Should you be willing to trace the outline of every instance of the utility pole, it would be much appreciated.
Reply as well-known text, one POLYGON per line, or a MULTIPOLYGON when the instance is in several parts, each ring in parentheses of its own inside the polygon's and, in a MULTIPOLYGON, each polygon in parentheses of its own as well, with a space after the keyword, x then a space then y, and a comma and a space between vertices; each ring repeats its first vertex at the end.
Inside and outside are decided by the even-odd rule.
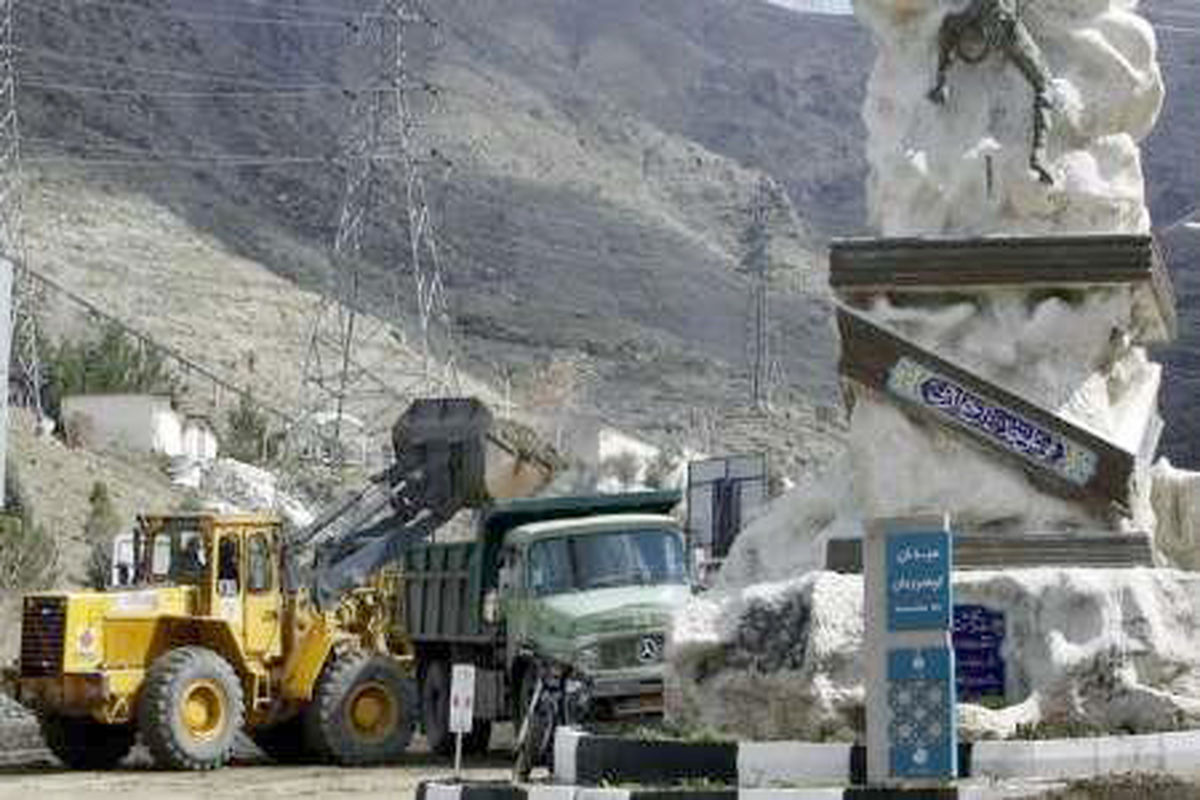
POLYGON ((369 87, 353 97, 350 131, 343 146, 346 170, 338 228, 333 247, 333 274, 316 310, 306 351, 300 404, 307 419, 332 414, 331 434, 322 438, 338 453, 347 406, 370 395, 381 395, 387 411, 380 417, 388 424, 408 401, 418 395, 444 394, 457 389, 458 381, 438 249, 427 199, 423 171, 428 161, 418 154, 414 135, 418 124, 411 94, 430 91, 428 86, 414 80, 408 62, 409 36, 414 27, 435 25, 412 0, 386 0, 377 12, 365 14, 357 28, 355 47, 364 62, 357 83, 369 87), (363 236, 389 191, 396 191, 403 208, 408 243, 403 262, 381 272, 389 289, 384 304, 375 303, 375 314, 383 317, 382 324, 362 315, 369 298, 363 236), (406 375, 403 385, 392 385, 380 378, 380 368, 364 363, 360 354, 370 345, 407 342, 402 323, 414 306, 419 320, 415 352, 420 365, 416 374, 406 375), (398 174, 391 182, 388 165, 398 174))

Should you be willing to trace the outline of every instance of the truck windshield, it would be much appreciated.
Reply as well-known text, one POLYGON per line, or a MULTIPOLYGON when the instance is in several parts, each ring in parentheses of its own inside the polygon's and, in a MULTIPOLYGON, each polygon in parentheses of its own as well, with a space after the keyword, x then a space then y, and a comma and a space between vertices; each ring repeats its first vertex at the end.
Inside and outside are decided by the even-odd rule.
POLYGON ((529 556, 531 590, 537 595, 634 585, 681 584, 687 583, 687 572, 681 538, 669 530, 642 530, 605 532, 546 540, 533 544, 529 556))

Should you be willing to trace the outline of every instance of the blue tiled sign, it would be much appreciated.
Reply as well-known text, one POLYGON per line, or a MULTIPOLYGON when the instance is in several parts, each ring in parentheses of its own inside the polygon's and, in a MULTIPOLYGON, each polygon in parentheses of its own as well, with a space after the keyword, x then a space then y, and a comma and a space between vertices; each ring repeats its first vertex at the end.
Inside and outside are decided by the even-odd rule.
POLYGON ((917 778, 954 779, 957 774, 957 755, 955 717, 954 653, 950 648, 892 649, 888 654, 888 704, 891 716, 888 732, 890 773, 896 778, 917 778))
POLYGON ((890 632, 921 630, 949 630, 951 625, 951 600, 950 583, 951 539, 948 531, 893 533, 887 537, 887 596, 888 628, 890 632))
POLYGON ((990 698, 1005 699, 1006 676, 1002 650, 1005 634, 1005 618, 1003 612, 991 610, 980 605, 955 605, 954 611, 953 644, 956 656, 956 680, 958 697, 964 701, 975 702, 990 698))

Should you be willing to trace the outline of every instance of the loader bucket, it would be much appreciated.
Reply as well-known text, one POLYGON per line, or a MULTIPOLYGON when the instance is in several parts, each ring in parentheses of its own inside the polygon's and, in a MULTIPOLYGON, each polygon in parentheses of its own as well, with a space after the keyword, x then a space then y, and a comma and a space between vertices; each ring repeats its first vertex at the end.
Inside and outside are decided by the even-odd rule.
POLYGON ((492 415, 480 401, 468 398, 437 398, 415 400, 393 426, 392 437, 397 465, 403 473, 419 473, 423 475, 424 493, 423 504, 430 509, 473 507, 487 503, 485 442, 492 425, 492 415))
POLYGON ((422 469, 428 477, 426 499, 433 507, 454 502, 462 506, 479 506, 491 499, 509 499, 534 495, 551 481, 559 465, 556 456, 540 443, 532 430, 508 420, 495 426, 491 412, 479 400, 468 398, 416 399, 393 427, 393 444, 398 463, 404 471, 422 469))

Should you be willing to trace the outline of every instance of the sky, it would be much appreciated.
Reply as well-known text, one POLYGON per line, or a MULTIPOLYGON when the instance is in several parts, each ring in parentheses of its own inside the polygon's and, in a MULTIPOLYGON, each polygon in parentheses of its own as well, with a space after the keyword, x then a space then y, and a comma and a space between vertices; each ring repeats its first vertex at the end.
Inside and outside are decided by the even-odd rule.
POLYGON ((804 12, 816 13, 851 14, 851 0, 766 0, 772 4, 782 7, 804 12))

